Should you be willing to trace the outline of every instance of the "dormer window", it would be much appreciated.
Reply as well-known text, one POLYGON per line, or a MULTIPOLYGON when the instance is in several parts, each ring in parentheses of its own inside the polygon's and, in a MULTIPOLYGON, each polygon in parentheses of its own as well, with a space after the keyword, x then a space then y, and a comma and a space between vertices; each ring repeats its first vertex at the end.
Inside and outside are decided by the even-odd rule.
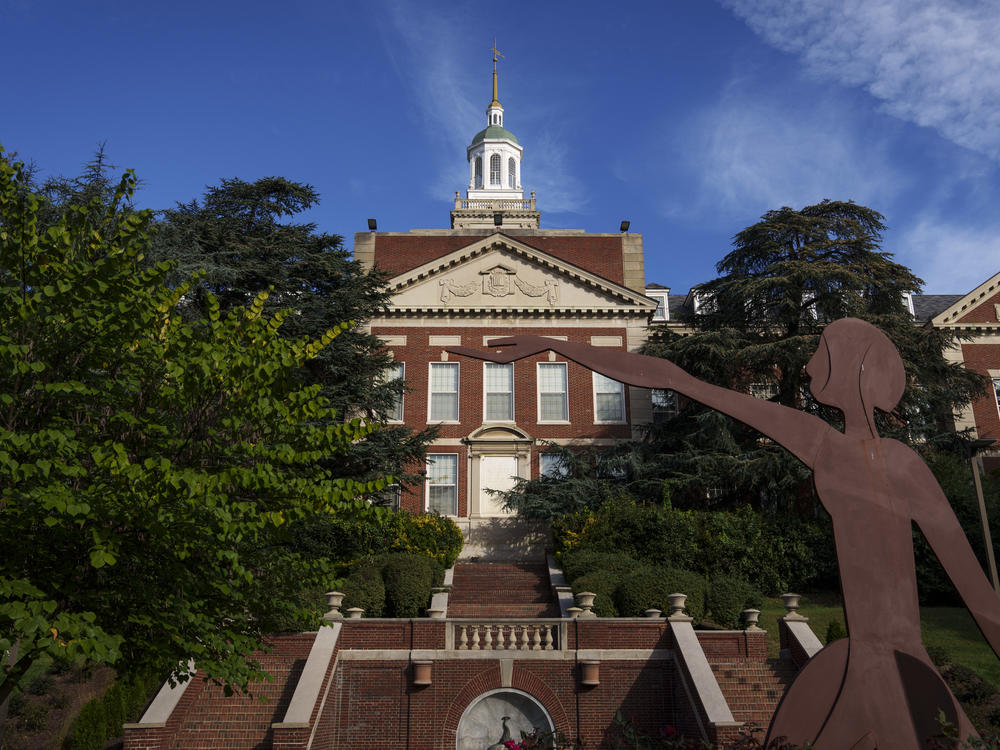
POLYGON ((490 185, 501 185, 501 158, 499 154, 493 154, 490 159, 490 185))
POLYGON ((902 297, 904 306, 911 317, 915 317, 915 312, 913 304, 913 294, 910 292, 903 292, 902 297))

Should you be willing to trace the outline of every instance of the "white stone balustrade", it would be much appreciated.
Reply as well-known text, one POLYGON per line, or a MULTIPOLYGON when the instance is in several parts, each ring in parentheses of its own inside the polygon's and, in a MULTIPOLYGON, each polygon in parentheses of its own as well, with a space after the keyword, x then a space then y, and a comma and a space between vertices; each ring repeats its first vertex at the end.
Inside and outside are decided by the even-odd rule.
POLYGON ((528 199, 472 199, 455 197, 455 210, 461 210, 465 209, 494 210, 536 211, 536 201, 534 198, 528 199))
POLYGON ((454 648, 458 650, 483 650, 502 651, 506 650, 529 651, 544 651, 561 650, 558 623, 538 621, 519 623, 451 623, 454 630, 454 648))

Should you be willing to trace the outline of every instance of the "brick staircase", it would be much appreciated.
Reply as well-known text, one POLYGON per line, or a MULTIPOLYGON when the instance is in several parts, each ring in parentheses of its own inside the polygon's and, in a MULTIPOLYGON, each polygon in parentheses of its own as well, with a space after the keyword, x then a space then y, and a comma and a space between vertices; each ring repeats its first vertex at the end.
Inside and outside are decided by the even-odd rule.
POLYGON ((256 654, 262 668, 273 676, 273 680, 250 684, 251 695, 226 696, 222 688, 210 682, 203 681, 201 673, 196 676, 184 695, 189 708, 182 717, 169 748, 246 748, 271 747, 272 723, 282 721, 305 663, 314 635, 307 633, 277 639, 270 653, 256 654))
POLYGON ((560 610, 551 589, 547 565, 543 563, 515 563, 468 562, 456 564, 448 604, 448 617, 517 618, 560 617, 560 610))
POLYGON ((746 722, 766 729, 777 705, 797 671, 790 659, 769 659, 765 662, 744 661, 710 664, 713 672, 736 720, 746 722))

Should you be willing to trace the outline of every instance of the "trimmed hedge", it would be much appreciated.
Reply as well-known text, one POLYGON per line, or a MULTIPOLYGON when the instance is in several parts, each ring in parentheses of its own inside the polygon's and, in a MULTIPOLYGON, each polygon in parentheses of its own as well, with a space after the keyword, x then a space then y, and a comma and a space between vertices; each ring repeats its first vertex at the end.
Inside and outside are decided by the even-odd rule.
POLYGON ((749 608, 759 608, 762 602, 762 597, 758 589, 743 578, 718 577, 710 580, 706 601, 706 607, 713 621, 719 625, 732 629, 740 626, 742 610, 749 608))
POLYGON ((579 577, 595 571, 607 571, 614 574, 615 578, 621 578, 635 570, 640 565, 638 561, 622 553, 606 552, 600 552, 592 550, 581 550, 574 552, 564 552, 559 559, 567 581, 576 591, 575 581, 579 577))
POLYGON ((343 583, 341 589, 345 595, 341 611, 356 607, 362 608, 366 617, 382 617, 385 608, 386 592, 380 568, 371 564, 366 564, 355 568, 343 583))
POLYGON ((598 617, 615 617, 619 615, 614 596, 619 577, 610 571, 604 570, 596 570, 575 578, 573 585, 574 594, 586 591, 596 594, 593 610, 598 617))
POLYGON ((358 561, 393 552, 412 552, 421 553, 447 568, 454 564, 462 548, 462 535, 452 519, 432 514, 413 514, 406 511, 394 511, 383 509, 367 509, 363 512, 314 516, 293 526, 294 543, 304 556, 311 559, 325 558, 349 567, 358 561))
POLYGON ((391 617, 410 618, 419 617, 429 605, 432 589, 436 576, 436 566, 428 557, 413 553, 396 553, 386 557, 381 569, 382 577, 385 585, 386 607, 386 616, 391 617))
POLYGON ((620 614, 625 617, 642 617, 646 610, 652 608, 659 609, 665 613, 670 611, 668 596, 673 593, 683 593, 687 595, 686 606, 687 614, 697 622, 705 617, 705 599, 707 583, 704 577, 696 573, 680 569, 673 569, 657 566, 644 566, 637 569, 622 579, 614 593, 615 603, 620 614))
POLYGON ((627 500, 611 500, 593 511, 583 511, 558 518, 552 524, 554 545, 562 561, 584 552, 623 555, 649 565, 691 570, 710 579, 730 576, 757 581, 765 592, 775 594, 790 590, 837 586, 837 567, 829 519, 806 520, 766 516, 748 507, 731 512, 677 510, 658 504, 642 504, 627 500))

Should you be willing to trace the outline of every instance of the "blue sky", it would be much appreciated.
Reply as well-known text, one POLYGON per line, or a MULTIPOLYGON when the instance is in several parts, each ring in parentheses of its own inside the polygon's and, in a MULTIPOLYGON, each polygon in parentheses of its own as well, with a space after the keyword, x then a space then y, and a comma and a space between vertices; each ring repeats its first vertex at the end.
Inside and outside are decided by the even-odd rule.
POLYGON ((883 212, 889 226, 883 246, 925 280, 927 293, 965 293, 1000 269, 1000 5, 992 0, 665 0, 614 4, 605 2, 283 2, 156 2, 0 0, 2 87, 0 91, 0 143, 50 174, 76 174, 102 141, 113 164, 134 168, 145 184, 136 202, 157 209, 193 199, 222 178, 280 175, 316 186, 323 200, 308 219, 348 240, 374 216, 383 231, 446 226, 454 193, 466 185, 465 146, 486 121, 493 36, 506 57, 500 64, 500 96, 507 125, 525 148, 521 184, 537 193, 543 227, 615 232, 623 218, 645 237, 647 278, 680 292, 715 276, 714 265, 730 248, 731 237, 772 207, 809 205, 825 198, 854 200, 883 212))

